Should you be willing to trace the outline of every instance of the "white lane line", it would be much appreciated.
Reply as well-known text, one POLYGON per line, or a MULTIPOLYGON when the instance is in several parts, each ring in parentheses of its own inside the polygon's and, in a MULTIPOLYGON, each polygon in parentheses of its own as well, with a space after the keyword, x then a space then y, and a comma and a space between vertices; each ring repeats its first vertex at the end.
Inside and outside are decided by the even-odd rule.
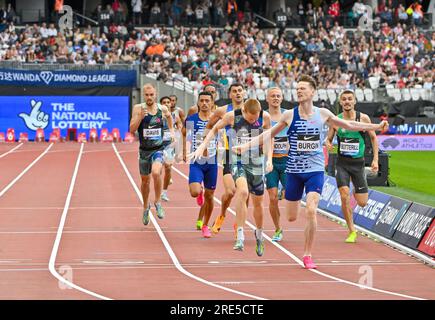
POLYGON ((24 144, 22 143, 19 144, 10 150, 0 155, 0 158, 2 158, 18 149, 19 148, 24 144))
MULTIPOLYGON (((159 225, 152 214, 150 214, 150 218, 167 251, 175 266, 179 271, 187 276, 204 284, 246 297, 254 299, 263 300, 267 300, 261 297, 235 290, 222 286, 206 280, 195 275, 191 273, 184 269, 171 247, 169 243, 159 225)), ((143 202, 142 195, 133 179, 117 149, 115 145, 112 142, 112 146, 125 172, 137 195, 142 204, 143 202)))
POLYGON ((83 288, 62 277, 55 268, 55 264, 58 251, 68 211, 78 171, 83 151, 84 145, 85 144, 81 144, 80 150, 77 159, 74 170, 65 204, 60 221, 57 232, 56 237, 50 257, 49 263, 48 267, 51 274, 57 279, 61 282, 75 289, 84 293, 100 299, 107 300, 111 300, 110 298, 103 296, 89 290, 83 288))
MULTIPOLYGON (((120 230, 113 229, 103 230, 64 230, 63 233, 68 234, 82 234, 105 233, 140 233, 155 232, 155 229, 149 230, 145 230, 134 227, 130 229, 120 230)), ((0 235, 3 234, 48 234, 57 233, 57 231, 51 230, 31 230, 25 231, 3 230, 2 232, 0 227, 0 235)), ((167 230, 163 227, 162 229, 167 233, 198 233, 197 229, 181 229, 177 230, 175 229, 167 230)), ((269 232, 274 232, 274 229, 265 229, 262 231, 269 232)), ((234 231, 229 231, 221 230, 221 232, 225 233, 234 233, 234 231)), ((369 260, 369 262, 377 262, 373 260, 369 260)), ((329 232, 331 230, 325 230, 329 232)), ((56 226, 52 228, 57 228, 56 226)))
MULTIPOLYGON (((342 279, 314 269, 307 270, 324 277, 349 285, 357 287, 361 289, 366 289, 385 294, 397 296, 409 299, 418 300, 426 300, 423 298, 417 297, 398 293, 390 291, 379 289, 373 287, 367 286, 342 279)), ((303 262, 291 252, 278 243, 273 241, 270 237, 264 234, 264 238, 266 239, 276 247, 296 262, 302 267, 304 267, 303 262)), ((173 166, 172 169, 187 180, 189 178, 182 172, 173 166)), ((246 220, 246 224, 253 230, 257 228, 250 222, 246 220)), ((230 212, 236 217, 236 212, 229 207, 228 210, 230 212)), ((221 205, 221 201, 216 197, 214 197, 214 200, 221 205)))
POLYGON ((0 192, 0 197, 2 197, 18 180, 34 165, 50 150, 53 145, 53 143, 50 143, 48 147, 29 165, 12 181, 0 192))

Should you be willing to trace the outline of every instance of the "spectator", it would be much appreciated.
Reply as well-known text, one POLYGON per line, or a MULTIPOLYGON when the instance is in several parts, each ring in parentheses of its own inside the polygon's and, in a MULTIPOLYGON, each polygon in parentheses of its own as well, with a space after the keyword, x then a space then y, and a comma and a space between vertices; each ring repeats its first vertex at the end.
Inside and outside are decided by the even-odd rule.
POLYGON ((159 5, 156 1, 151 9, 150 14, 150 24, 157 24, 161 23, 161 10, 159 5))
POLYGON ((186 10, 187 22, 189 26, 193 25, 194 21, 194 14, 195 14, 193 10, 192 9, 190 4, 188 4, 186 8, 186 10))
POLYGON ((412 17, 414 24, 419 25, 422 23, 423 19, 423 12, 422 5, 417 1, 415 1, 408 9, 408 10, 411 9, 408 13, 409 15, 409 12, 412 12, 412 17))
POLYGON ((133 14, 133 20, 132 18, 133 25, 139 24, 140 26, 142 23, 142 0, 132 0, 131 3, 133 14))
POLYGON ((339 18, 340 14, 340 5, 338 0, 334 0, 330 7, 329 6, 328 13, 331 17, 334 22, 337 22, 339 18))
POLYGON ((297 11, 299 18, 299 22, 300 26, 305 26, 305 18, 306 18, 304 5, 303 2, 304 1, 299 1, 299 2, 297 6, 297 11))
POLYGON ((231 26, 232 25, 233 25, 237 19, 238 8, 237 1, 235 0, 228 0, 227 8, 228 20, 231 26))
POLYGON ((404 4, 399 4, 399 6, 397 10, 397 14, 399 22, 400 23, 406 23, 408 19, 408 14, 407 14, 405 9, 403 5, 404 4))
POLYGON ((218 1, 213 1, 213 15, 214 19, 213 24, 217 26, 222 26, 224 23, 225 16, 224 13, 224 4, 223 0, 216 0, 218 1))
POLYGON ((198 26, 203 26, 204 24, 204 9, 202 5, 200 4, 198 4, 195 9, 195 13, 196 23, 198 26))
POLYGON ((172 5, 171 11, 172 11, 173 24, 175 25, 179 25, 181 20, 181 15, 183 11, 183 8, 180 2, 180 0, 173 0, 172 5))

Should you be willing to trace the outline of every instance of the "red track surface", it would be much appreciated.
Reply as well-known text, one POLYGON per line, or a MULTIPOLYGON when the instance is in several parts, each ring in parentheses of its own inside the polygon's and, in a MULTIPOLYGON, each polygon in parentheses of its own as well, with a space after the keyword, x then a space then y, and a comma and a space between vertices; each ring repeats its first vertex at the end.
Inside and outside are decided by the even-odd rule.
MULTIPOLYGON (((346 229, 322 216, 318 216, 318 230, 313 256, 320 269, 317 273, 303 269, 289 254, 301 258, 303 244, 304 212, 294 224, 282 220, 284 239, 278 247, 267 241, 264 257, 256 257, 253 232, 247 225, 245 251, 240 252, 232 250, 234 215, 229 211, 221 233, 209 239, 202 238, 200 232, 195 230, 195 222, 198 211, 195 200, 190 197, 186 178, 188 165, 177 165, 169 191, 170 203, 164 203, 166 217, 162 220, 157 219, 158 227, 151 223, 146 227, 141 223, 142 205, 111 144, 88 144, 84 146, 69 204, 67 198, 81 145, 74 143, 56 144, 0 197, 0 299, 94 299, 98 297, 116 299, 244 299, 251 298, 280 299, 384 299, 435 298, 435 283, 434 270, 418 261, 387 246, 360 236, 356 245, 345 244, 346 229), (60 274, 66 268, 71 271, 66 278, 78 287, 74 289, 65 289, 66 284, 60 283, 48 269, 51 254, 56 257, 55 268, 60 274), (372 274, 372 289, 362 289, 357 286, 366 274, 368 268, 372 274), (58 250, 52 250, 57 236, 60 240, 58 250), (63 214, 65 219, 64 228, 59 228, 63 214), (174 264, 176 258, 179 263, 178 270, 174 264)), ((17 145, 0 144, 0 193, 34 160, 47 148, 48 144, 27 143, 7 155, 1 156, 17 145)), ((140 180, 137 159, 137 144, 115 144, 122 160, 138 186, 140 180)), ((272 237, 273 226, 265 196, 265 232, 272 237)), ((223 184, 219 183, 215 196, 220 199, 223 184)), ((219 204, 215 203, 212 221, 219 212, 219 204)), ((249 221, 254 221, 250 210, 249 221)))

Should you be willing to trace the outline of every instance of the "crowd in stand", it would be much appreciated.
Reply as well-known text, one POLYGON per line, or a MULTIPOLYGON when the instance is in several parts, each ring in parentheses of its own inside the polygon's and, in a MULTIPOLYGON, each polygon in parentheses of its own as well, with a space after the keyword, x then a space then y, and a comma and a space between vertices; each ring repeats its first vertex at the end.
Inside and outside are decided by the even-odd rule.
POLYGON ((272 29, 260 29, 254 21, 240 23, 237 19, 231 24, 228 20, 222 29, 187 27, 176 27, 168 29, 155 25, 148 29, 135 29, 132 24, 116 24, 114 20, 99 36, 91 27, 68 30, 63 35, 54 24, 35 24, 17 28, 12 20, 3 19, 0 24, 0 61, 9 60, 30 63, 46 62, 53 63, 98 64, 131 63, 140 65, 143 73, 155 73, 161 81, 173 80, 192 84, 197 87, 212 82, 227 86, 231 81, 245 84, 248 89, 274 87, 293 88, 300 74, 309 74, 315 77, 320 87, 333 89, 370 87, 368 79, 373 76, 382 85, 392 84, 398 88, 418 86, 431 89, 435 81, 434 70, 435 33, 422 31, 417 25, 398 22, 394 27, 385 22, 371 32, 363 31, 358 28, 354 31, 347 31, 336 21, 331 25, 326 24, 315 25, 309 20, 306 29, 289 33, 272 29))
POLYGON ((131 0, 130 6, 124 1, 114 0, 112 3, 105 6, 99 5, 93 14, 94 19, 98 21, 102 26, 108 26, 111 22, 120 23, 125 23, 129 18, 134 25, 159 25, 172 26, 177 25, 194 26, 204 26, 208 25, 219 26, 223 26, 227 21, 232 25, 235 21, 244 22, 251 21, 253 12, 249 1, 245 1, 241 4, 236 0, 177 0, 159 2, 155 1, 137 0, 131 0))

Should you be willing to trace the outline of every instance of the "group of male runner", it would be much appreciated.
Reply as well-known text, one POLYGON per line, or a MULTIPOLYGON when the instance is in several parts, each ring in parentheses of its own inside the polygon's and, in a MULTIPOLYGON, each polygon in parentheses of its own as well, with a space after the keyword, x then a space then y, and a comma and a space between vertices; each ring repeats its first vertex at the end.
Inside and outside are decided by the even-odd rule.
MULTIPOLYGON (((371 138, 374 150, 378 151, 374 130, 384 130, 389 126, 385 120, 379 124, 371 124, 368 116, 355 111, 355 97, 353 91, 345 90, 339 97, 344 113, 336 116, 327 109, 312 106, 317 83, 309 76, 302 76, 297 83, 298 107, 286 111, 280 108, 283 98, 281 90, 275 87, 268 89, 267 96, 268 111, 263 111, 259 101, 255 99, 244 100, 245 91, 241 84, 231 84, 229 91, 231 103, 222 107, 215 107, 216 88, 211 85, 206 86, 198 96, 197 105, 190 108, 185 121, 176 122, 183 135, 183 160, 190 161, 189 172, 189 188, 191 196, 196 198, 201 207, 197 220, 197 227, 206 239, 219 232, 225 219, 225 214, 234 196, 236 212, 236 239, 233 249, 243 251, 245 241, 244 230, 249 200, 251 198, 256 229, 254 233, 256 242, 255 250, 258 256, 264 255, 263 220, 263 197, 265 184, 270 198, 269 211, 276 229, 272 241, 281 241, 283 236, 278 205, 279 184, 285 189, 285 215, 290 222, 296 220, 300 211, 300 204, 304 190, 306 194, 306 213, 307 219, 303 260, 306 269, 316 268, 311 256, 317 224, 315 215, 323 186, 325 163, 323 148, 326 136, 325 123, 331 127, 325 144, 330 148, 336 131, 339 143, 339 160, 337 164, 337 179, 342 199, 342 206, 350 232, 345 242, 355 242, 356 238, 349 201, 350 195, 349 184, 351 178, 354 185, 355 198, 361 207, 367 203, 368 190, 364 175, 364 137, 366 130, 371 138), (219 138, 223 139, 224 149, 223 180, 225 192, 222 197, 221 211, 210 230, 208 226, 213 208, 213 197, 217 182, 219 138)), ((148 204, 149 182, 148 177, 151 171, 154 180, 157 216, 162 218, 159 190, 156 173, 160 174, 162 158, 154 148, 151 124, 154 116, 166 117, 169 132, 167 136, 174 141, 173 120, 167 108, 151 105, 151 90, 148 86, 144 91, 147 111, 143 111, 142 103, 134 108, 130 131, 134 132, 139 129, 140 149, 139 161, 142 178, 142 190, 144 201, 144 225, 150 209, 148 204)), ((377 151, 371 167, 374 172, 378 170, 377 151)))

